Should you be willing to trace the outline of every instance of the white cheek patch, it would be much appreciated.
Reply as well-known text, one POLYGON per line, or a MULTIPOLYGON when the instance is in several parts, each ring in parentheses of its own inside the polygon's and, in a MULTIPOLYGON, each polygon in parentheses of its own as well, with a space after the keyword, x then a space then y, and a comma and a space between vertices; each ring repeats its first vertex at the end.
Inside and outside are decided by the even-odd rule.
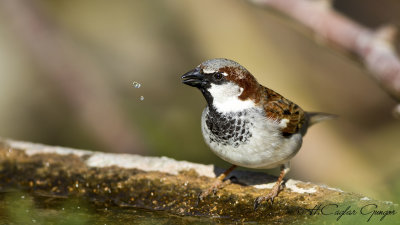
POLYGON ((230 99, 231 98, 236 97, 236 98, 241 94, 239 86, 231 82, 227 82, 229 83, 219 84, 211 84, 211 86, 208 90, 213 97, 214 98, 214 102, 222 102, 230 99))
POLYGON ((230 82, 228 83, 216 85, 217 84, 211 84, 211 88, 208 89, 213 98, 213 104, 217 111, 222 112, 235 112, 244 110, 256 106, 252 100, 246 100, 244 101, 238 98, 243 91, 243 88, 241 88, 237 85, 230 82))

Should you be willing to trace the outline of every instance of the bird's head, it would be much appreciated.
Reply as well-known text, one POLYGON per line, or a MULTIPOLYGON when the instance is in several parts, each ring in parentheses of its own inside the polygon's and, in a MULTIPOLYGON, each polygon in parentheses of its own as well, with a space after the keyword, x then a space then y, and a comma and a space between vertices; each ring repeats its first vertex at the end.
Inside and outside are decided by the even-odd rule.
POLYGON ((182 82, 190 86, 198 88, 201 91, 210 107, 214 107, 218 110, 227 112, 243 110, 252 106, 257 102, 257 94, 260 86, 257 81, 250 72, 249 72, 242 66, 236 62, 228 59, 220 58, 205 61, 195 68, 182 76, 182 82))

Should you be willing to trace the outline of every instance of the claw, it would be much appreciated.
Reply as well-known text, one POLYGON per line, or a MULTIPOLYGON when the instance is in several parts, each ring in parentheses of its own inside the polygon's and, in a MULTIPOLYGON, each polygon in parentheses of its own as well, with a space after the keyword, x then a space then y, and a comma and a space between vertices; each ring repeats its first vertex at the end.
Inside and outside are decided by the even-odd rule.
POLYGON ((257 209, 263 200, 264 202, 264 200, 268 202, 270 199, 271 203, 271 206, 273 206, 273 203, 275 198, 284 187, 285 186, 285 182, 282 183, 282 182, 284 175, 288 172, 287 167, 288 169, 287 165, 285 170, 285 166, 282 166, 280 175, 277 181, 274 185, 269 193, 265 196, 260 196, 255 199, 254 206, 254 210, 258 210, 257 209))
POLYGON ((271 203, 271 206, 273 206, 274 200, 278 193, 279 192, 277 192, 273 190, 274 191, 272 191, 268 194, 265 196, 260 196, 256 198, 254 205, 254 210, 258 210, 257 209, 262 202, 263 201, 264 201, 268 202, 270 199, 271 203))
POLYGON ((202 197, 203 193, 202 191, 201 194, 200 192, 197 199, 200 201, 204 200, 203 199, 203 195, 202 197))
POLYGON ((258 208, 261 202, 260 203, 260 198, 262 197, 258 197, 255 199, 254 206, 254 210, 255 212, 258 208))
POLYGON ((202 196, 203 194, 203 192, 200 192, 197 198, 196 207, 200 204, 201 200, 202 202, 204 197, 202 196))
POLYGON ((267 199, 267 203, 269 198, 270 199, 271 201, 271 205, 272 207, 275 197, 273 195, 272 197, 268 198, 267 199))
POLYGON ((199 202, 200 201, 204 201, 203 200, 209 193, 209 191, 204 191, 200 192, 200 193, 198 197, 199 202))
POLYGON ((218 190, 231 183, 231 180, 224 180, 224 179, 231 171, 237 167, 236 165, 232 165, 231 167, 222 174, 218 176, 216 181, 212 184, 212 186, 204 191, 201 192, 198 197, 198 205, 200 201, 201 201, 212 192, 215 195, 218 191, 218 190))
POLYGON ((205 196, 201 195, 204 193, 200 193, 197 199, 196 206, 199 206, 202 201, 203 201, 205 196))
POLYGON ((231 184, 231 180, 227 179, 229 180, 222 181, 218 181, 218 180, 208 189, 200 193, 198 200, 201 201, 207 196, 211 193, 213 193, 213 195, 216 195, 219 190, 227 185, 231 184))
POLYGON ((263 201, 264 201, 268 202, 270 199, 271 203, 271 206, 273 206, 274 197, 268 196, 259 196, 261 197, 257 197, 254 203, 254 210, 256 211, 259 206, 260 206, 263 201))

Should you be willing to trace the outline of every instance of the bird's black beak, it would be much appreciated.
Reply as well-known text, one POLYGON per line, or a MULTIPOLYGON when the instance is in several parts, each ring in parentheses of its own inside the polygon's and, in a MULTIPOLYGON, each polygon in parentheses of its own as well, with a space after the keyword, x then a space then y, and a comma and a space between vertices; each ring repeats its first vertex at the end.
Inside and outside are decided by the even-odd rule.
POLYGON ((204 76, 201 72, 199 67, 196 67, 196 68, 186 73, 181 77, 182 79, 182 83, 183 83, 190 86, 200 88, 204 86, 205 85, 204 76))

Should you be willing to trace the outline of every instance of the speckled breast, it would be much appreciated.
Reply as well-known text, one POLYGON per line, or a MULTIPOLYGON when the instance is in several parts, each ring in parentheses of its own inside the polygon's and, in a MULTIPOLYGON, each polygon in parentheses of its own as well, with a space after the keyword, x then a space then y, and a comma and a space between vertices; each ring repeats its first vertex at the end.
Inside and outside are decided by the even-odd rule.
POLYGON ((209 142, 211 143, 216 142, 221 145, 230 145, 236 147, 249 141, 249 139, 252 135, 249 128, 253 124, 246 119, 247 113, 246 111, 233 113, 220 113, 215 110, 210 109, 205 116, 205 124, 210 132, 209 137, 209 142))

